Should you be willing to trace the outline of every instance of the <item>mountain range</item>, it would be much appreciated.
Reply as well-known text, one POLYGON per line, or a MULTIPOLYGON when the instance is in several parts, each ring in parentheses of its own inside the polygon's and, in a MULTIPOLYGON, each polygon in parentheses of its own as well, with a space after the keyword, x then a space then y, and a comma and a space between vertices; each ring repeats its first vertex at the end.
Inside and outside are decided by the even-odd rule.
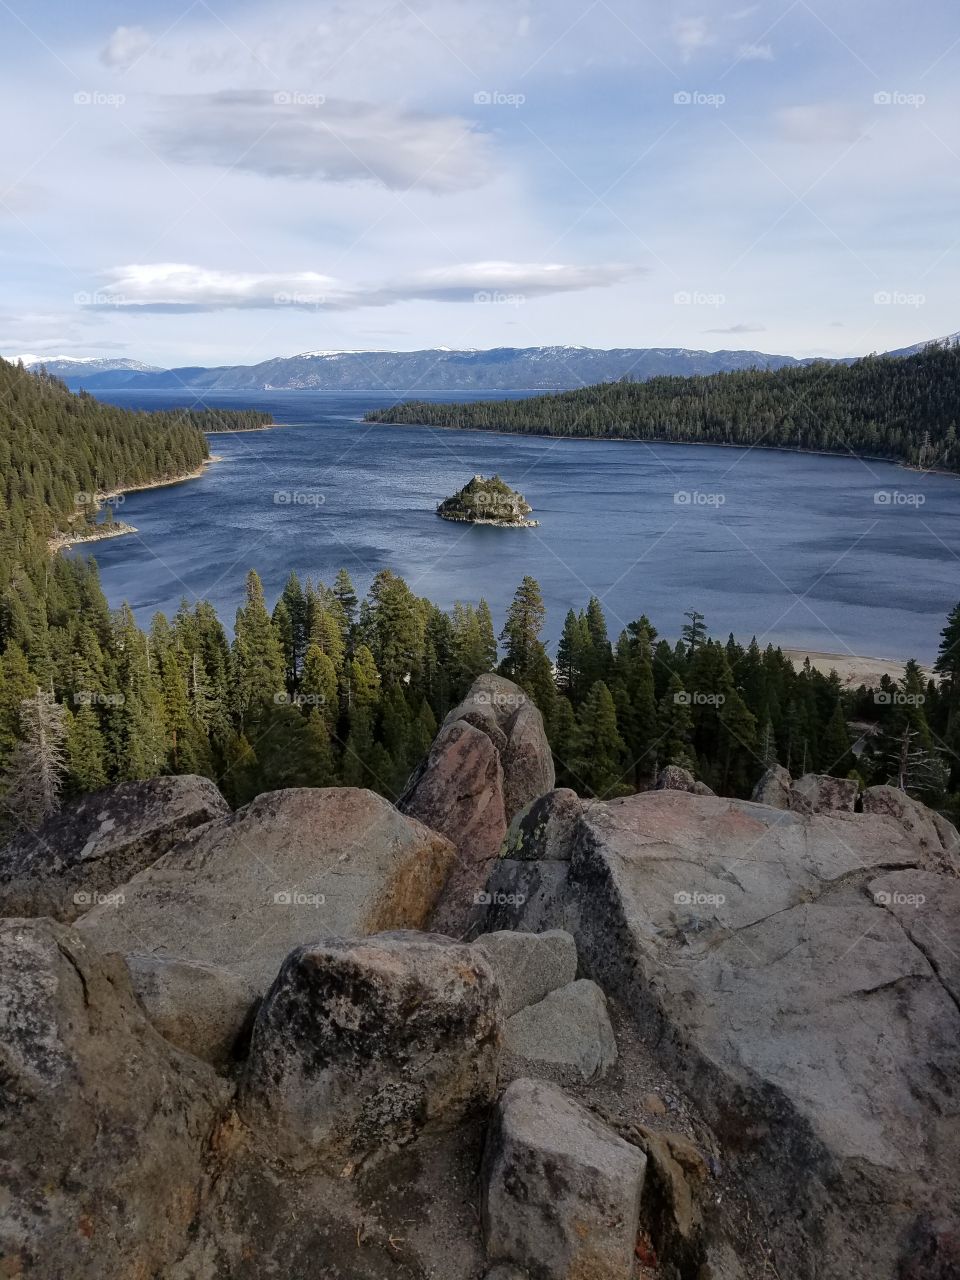
MULTIPOLYGON (((149 390, 243 391, 248 390, 449 391, 564 390, 628 377, 645 380, 662 375, 701 375, 754 368, 771 369, 809 365, 815 360, 748 350, 711 351, 669 347, 600 349, 578 346, 540 346, 536 347, 453 350, 443 347, 412 351, 308 351, 289 357, 276 357, 253 365, 191 366, 163 369, 126 358, 50 356, 20 356, 27 368, 41 368, 63 379, 71 389, 88 391, 149 390)), ((921 350, 927 342, 888 353, 903 357, 921 350)), ((960 333, 938 340, 958 344, 960 333)))

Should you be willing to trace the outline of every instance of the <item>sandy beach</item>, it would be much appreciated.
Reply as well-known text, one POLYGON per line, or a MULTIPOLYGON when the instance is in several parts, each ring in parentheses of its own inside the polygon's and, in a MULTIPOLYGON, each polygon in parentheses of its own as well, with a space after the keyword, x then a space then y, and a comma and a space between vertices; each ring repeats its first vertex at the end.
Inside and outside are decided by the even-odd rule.
MULTIPOLYGON (((800 667, 808 657, 813 668, 825 674, 835 669, 846 688, 855 688, 861 685, 878 686, 883 674, 895 681, 900 679, 904 672, 905 661, 861 656, 784 648, 783 653, 800 667)), ((929 668, 925 668, 925 674, 933 675, 929 668)))

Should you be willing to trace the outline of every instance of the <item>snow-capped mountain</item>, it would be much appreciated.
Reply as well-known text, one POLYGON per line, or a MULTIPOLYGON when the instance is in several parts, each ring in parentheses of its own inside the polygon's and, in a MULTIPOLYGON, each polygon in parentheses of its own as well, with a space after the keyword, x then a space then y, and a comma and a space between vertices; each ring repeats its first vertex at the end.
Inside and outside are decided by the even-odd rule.
POLYGON ((792 357, 751 351, 705 351, 667 348, 649 349, 627 348, 607 350, 576 346, 544 346, 540 347, 451 350, 443 347, 414 351, 313 350, 289 357, 277 357, 250 366, 186 367, 167 370, 137 369, 134 362, 116 361, 96 370, 88 365, 46 366, 76 388, 83 387, 93 392, 112 389, 269 390, 374 390, 406 392, 444 390, 468 393, 476 391, 567 389, 628 376, 644 379, 664 374, 692 375, 747 368, 774 368, 805 363, 792 357))
POLYGON ((145 373, 159 372, 160 368, 137 360, 124 358, 102 357, 75 357, 64 355, 24 355, 4 357, 10 361, 22 360, 26 368, 35 370, 43 367, 52 375, 60 377, 86 377, 96 374, 117 371, 145 373))
POLYGON ((929 346, 935 345, 960 346, 960 331, 949 335, 919 343, 886 353, 895 356, 908 356, 917 354, 929 346))

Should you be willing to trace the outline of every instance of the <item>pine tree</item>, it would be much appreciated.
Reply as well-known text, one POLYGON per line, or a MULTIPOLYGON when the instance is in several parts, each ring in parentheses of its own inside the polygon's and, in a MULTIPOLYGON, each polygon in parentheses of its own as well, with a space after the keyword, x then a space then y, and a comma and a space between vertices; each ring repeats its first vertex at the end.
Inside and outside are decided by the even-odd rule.
POLYGON ((73 796, 100 790, 107 785, 109 781, 106 764, 106 748, 96 715, 89 706, 81 706, 73 716, 68 715, 65 750, 68 789, 73 796))
POLYGON ((521 684, 533 668, 542 648, 540 636, 545 620, 545 609, 539 585, 531 576, 525 576, 517 590, 508 612, 505 624, 501 635, 506 651, 501 667, 503 674, 521 684))
POLYGON ((246 602, 237 612, 232 657, 233 703, 242 722, 255 708, 271 703, 286 692, 286 666, 281 641, 266 609, 262 584, 257 573, 251 569, 246 579, 246 602))
POLYGON ((609 689, 601 680, 593 685, 577 716, 577 730, 574 736, 572 768, 581 781, 581 785, 591 794, 603 799, 630 791, 623 778, 625 745, 618 731, 615 705, 609 689))
POLYGON ((37 687, 33 695, 20 703, 20 735, 3 771, 0 787, 4 808, 16 821, 30 829, 34 829, 59 809, 61 789, 66 768, 64 751, 66 735, 65 710, 52 696, 37 687))

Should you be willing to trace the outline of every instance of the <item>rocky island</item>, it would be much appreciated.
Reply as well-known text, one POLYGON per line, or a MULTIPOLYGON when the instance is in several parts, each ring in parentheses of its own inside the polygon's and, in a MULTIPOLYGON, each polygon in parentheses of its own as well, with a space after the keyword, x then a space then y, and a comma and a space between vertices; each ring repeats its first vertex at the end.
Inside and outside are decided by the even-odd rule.
POLYGON ((442 501, 437 508, 437 514, 447 520, 510 527, 536 527, 540 522, 526 518, 532 509, 523 496, 511 488, 497 475, 488 479, 478 473, 456 494, 442 501))

